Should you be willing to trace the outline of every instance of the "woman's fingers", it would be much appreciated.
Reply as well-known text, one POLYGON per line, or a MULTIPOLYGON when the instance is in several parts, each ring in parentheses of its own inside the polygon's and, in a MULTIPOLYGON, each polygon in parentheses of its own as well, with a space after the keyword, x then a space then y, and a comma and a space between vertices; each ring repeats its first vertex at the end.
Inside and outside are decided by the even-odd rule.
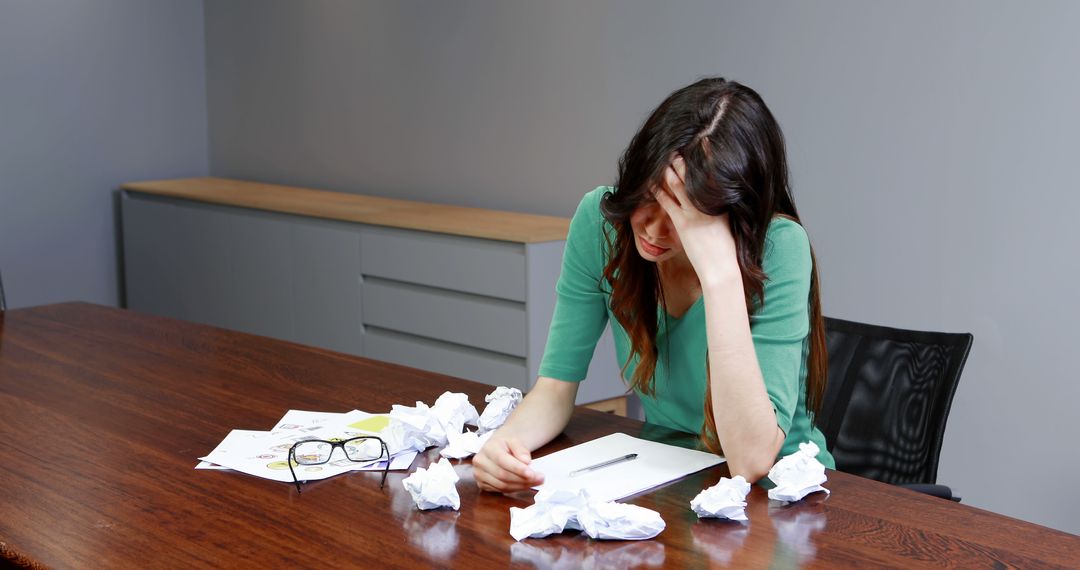
POLYGON ((678 204, 682 207, 683 203, 682 197, 686 194, 678 192, 683 189, 681 181, 670 166, 664 170, 663 184, 657 193, 666 193, 678 204))
POLYGON ((680 206, 686 208, 693 208, 692 204, 689 200, 686 192, 685 185, 686 172, 684 159, 680 156, 675 159, 669 167, 665 169, 664 178, 665 186, 671 193, 680 206))
POLYGON ((517 473, 529 481, 538 483, 543 480, 543 476, 532 469, 529 465, 532 461, 530 452, 526 447, 516 440, 511 440, 508 445, 509 450, 511 454, 525 468, 517 473))
POLYGON ((492 490, 500 492, 510 492, 525 489, 538 484, 530 480, 526 480, 519 477, 510 472, 499 467, 485 470, 478 469, 474 471, 474 478, 482 490, 492 490))
POLYGON ((653 190, 653 197, 662 208, 667 212, 669 216, 677 212, 680 207, 680 205, 670 191, 662 187, 655 187, 653 190))
POLYGON ((500 479, 507 481, 520 482, 526 482, 531 480, 534 473, 527 465, 508 452, 499 456, 492 472, 497 475, 500 479))
POLYGON ((544 477, 531 469, 528 464, 531 460, 531 456, 527 448, 512 438, 510 441, 490 441, 473 460, 474 477, 481 490, 504 492, 522 490, 542 483, 544 477))
POLYGON ((671 167, 681 182, 685 185, 686 175, 686 164, 684 158, 679 154, 672 163, 671 167))
POLYGON ((511 492, 525 489, 532 486, 529 482, 520 480, 500 478, 498 472, 475 471, 474 478, 481 489, 502 492, 511 492))
POLYGON ((474 479, 480 489, 484 491, 503 492, 510 492, 517 490, 507 483, 500 480, 487 472, 476 470, 474 473, 474 479))
POLYGON ((524 490, 532 486, 528 484, 511 483, 500 480, 489 474, 485 473, 475 473, 474 478, 481 490, 486 491, 505 493, 509 493, 524 490))
POLYGON ((474 478, 479 486, 485 490, 496 490, 502 492, 507 492, 524 489, 533 485, 533 483, 516 476, 510 472, 498 467, 484 470, 480 469, 474 470, 474 478))

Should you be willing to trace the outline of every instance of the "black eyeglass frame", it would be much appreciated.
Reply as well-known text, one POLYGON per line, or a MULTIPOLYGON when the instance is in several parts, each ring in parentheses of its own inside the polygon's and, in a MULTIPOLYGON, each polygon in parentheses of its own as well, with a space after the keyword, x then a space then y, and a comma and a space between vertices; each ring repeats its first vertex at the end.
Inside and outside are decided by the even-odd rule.
POLYGON ((328 444, 332 446, 324 461, 309 463, 303 463, 302 465, 320 465, 329 463, 336 448, 341 448, 347 460, 359 463, 371 460, 355 460, 350 457, 344 446, 348 443, 359 440, 376 440, 380 443, 383 454, 380 458, 385 457, 385 465, 383 470, 380 488, 384 488, 391 458, 385 441, 376 436, 358 436, 338 441, 333 441, 318 439, 308 439, 294 443, 290 448, 286 462, 292 475, 298 493, 301 493, 301 483, 296 474, 292 463, 302 464, 296 460, 295 451, 299 445, 315 442, 328 444))

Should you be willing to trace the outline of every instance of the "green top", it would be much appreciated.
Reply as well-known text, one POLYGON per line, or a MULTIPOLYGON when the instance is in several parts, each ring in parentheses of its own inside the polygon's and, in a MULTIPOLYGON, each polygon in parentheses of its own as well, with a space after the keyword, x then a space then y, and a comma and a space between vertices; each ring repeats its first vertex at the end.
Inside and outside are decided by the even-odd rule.
MULTIPOLYGON (((809 326, 809 292, 812 263, 808 238, 800 224, 783 217, 775 217, 767 230, 763 268, 768 277, 764 286, 764 303, 750 318, 753 341, 768 395, 776 412, 777 424, 787 434, 780 455, 797 452, 799 443, 812 440, 821 450, 818 458, 826 467, 835 468, 821 431, 813 426, 806 411, 806 387, 809 326)), ((614 229, 600 213, 600 200, 611 187, 599 187, 584 196, 571 222, 557 292, 557 301, 539 375, 566 381, 583 381, 598 339, 606 323, 611 323, 619 364, 625 363, 630 353, 629 335, 610 312, 610 290, 603 282, 603 270, 608 259, 606 232, 613 236, 614 229)), ((655 397, 639 394, 649 422, 692 433, 700 432, 703 422, 703 406, 706 393, 706 364, 707 346, 703 297, 698 299, 681 318, 673 318, 658 308, 658 360, 654 377, 655 397)), ((637 363, 635 359, 625 373, 630 377, 637 363)))

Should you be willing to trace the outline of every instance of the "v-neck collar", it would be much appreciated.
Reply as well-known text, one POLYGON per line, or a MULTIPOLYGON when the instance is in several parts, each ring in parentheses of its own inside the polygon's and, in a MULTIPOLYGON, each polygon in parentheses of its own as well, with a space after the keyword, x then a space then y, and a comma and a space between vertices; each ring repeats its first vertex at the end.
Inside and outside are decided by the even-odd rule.
POLYGON ((674 325, 680 323, 697 310, 699 306, 703 306, 703 299, 704 295, 700 294, 696 300, 687 309, 681 316, 676 317, 667 312, 665 308, 661 306, 658 306, 658 316, 663 317, 668 322, 674 325))

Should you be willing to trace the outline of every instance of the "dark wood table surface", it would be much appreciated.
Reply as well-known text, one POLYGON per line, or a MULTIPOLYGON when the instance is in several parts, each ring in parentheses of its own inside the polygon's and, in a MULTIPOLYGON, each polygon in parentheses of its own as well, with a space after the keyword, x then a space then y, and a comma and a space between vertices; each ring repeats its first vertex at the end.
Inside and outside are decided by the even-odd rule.
MULTIPOLYGON (((516 542, 509 535, 509 507, 531 505, 530 494, 507 496, 477 492, 468 460, 457 462, 461 511, 418 511, 401 485, 405 472, 392 473, 382 490, 376 473, 352 473, 307 485, 299 496, 293 486, 233 472, 194 470, 198 458, 213 449, 232 428, 269 430, 287 409, 384 412, 395 404, 431 403, 445 390, 464 392, 481 409, 488 386, 436 374, 279 341, 90 304, 70 303, 9 311, 0 317, 0 549, 8 564, 51 567, 388 567, 539 568, 724 567, 1080 567, 1080 537, 830 470, 830 497, 820 493, 790 505, 771 504, 762 488, 755 486, 748 498, 748 524, 696 519, 688 501, 728 472, 720 465, 626 501, 659 511, 668 526, 654 541, 594 541, 575 533, 516 542)), ((540 454, 616 432, 663 441, 682 442, 686 437, 631 420, 580 408, 563 434, 540 454)), ((430 449, 413 468, 438 458, 430 449)))

